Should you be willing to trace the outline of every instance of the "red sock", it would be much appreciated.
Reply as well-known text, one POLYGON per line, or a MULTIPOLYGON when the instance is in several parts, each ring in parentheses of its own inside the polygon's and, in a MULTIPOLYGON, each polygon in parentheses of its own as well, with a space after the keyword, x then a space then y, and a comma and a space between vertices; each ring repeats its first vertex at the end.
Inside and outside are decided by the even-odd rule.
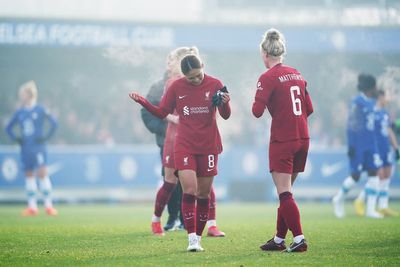
POLYGON ((165 207, 168 202, 171 195, 176 185, 176 184, 171 183, 164 181, 163 185, 162 186, 158 191, 156 197, 154 213, 155 216, 160 217, 161 217, 163 211, 165 207))
POLYGON ((204 199, 200 198, 197 198, 196 217, 196 234, 199 236, 201 236, 205 226, 208 220, 209 207, 210 203, 210 199, 208 198, 204 199))
POLYGON ((283 217, 281 209, 282 208, 278 208, 277 211, 277 231, 276 236, 280 238, 285 239, 288 229, 288 228, 283 217))
POLYGON ((288 228, 292 233, 294 237, 300 235, 302 235, 302 231, 300 219, 300 215, 299 210, 296 203, 293 198, 292 193, 288 192, 284 192, 279 195, 280 202, 280 206, 279 208, 283 218, 288 228))
POLYGON ((213 187, 211 187, 210 196, 210 200, 208 216, 208 220, 215 220, 216 218, 216 204, 215 193, 213 187))
POLYGON ((182 210, 185 227, 188 233, 188 234, 193 233, 196 231, 196 222, 195 218, 196 214, 196 196, 184 193, 183 192, 182 199, 182 210))

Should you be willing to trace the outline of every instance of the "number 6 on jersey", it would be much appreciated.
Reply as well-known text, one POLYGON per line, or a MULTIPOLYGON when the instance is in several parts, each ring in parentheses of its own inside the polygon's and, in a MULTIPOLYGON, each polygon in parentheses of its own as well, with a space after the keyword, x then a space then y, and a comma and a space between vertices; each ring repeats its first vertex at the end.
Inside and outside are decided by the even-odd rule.
POLYGON ((302 115, 301 103, 301 99, 300 98, 296 98, 296 96, 299 96, 301 95, 299 86, 291 86, 290 89, 291 98, 292 102, 293 112, 296 116, 298 116, 302 115), (296 95, 295 94, 296 92, 296 95))

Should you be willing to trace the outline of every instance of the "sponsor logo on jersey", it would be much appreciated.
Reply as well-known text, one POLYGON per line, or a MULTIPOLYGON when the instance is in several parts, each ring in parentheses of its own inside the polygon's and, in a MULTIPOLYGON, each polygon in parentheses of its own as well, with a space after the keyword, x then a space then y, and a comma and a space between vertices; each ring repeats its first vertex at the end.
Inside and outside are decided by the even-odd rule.
POLYGON ((183 109, 183 113, 186 117, 187 116, 190 114, 189 107, 188 106, 184 106, 183 109))
POLYGON ((260 80, 257 84, 257 90, 263 90, 262 85, 261 87, 261 83, 260 80))

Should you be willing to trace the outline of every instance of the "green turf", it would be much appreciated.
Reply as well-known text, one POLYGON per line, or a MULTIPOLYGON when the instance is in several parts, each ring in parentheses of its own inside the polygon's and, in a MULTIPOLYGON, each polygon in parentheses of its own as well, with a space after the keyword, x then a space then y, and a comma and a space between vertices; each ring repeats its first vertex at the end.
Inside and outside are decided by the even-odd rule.
MULTIPOLYGON (((203 238, 202 244, 206 251, 202 253, 186 253, 187 239, 185 232, 171 232, 160 238, 151 235, 149 221, 151 216, 152 208, 150 204, 116 205, 89 205, 59 206, 60 215, 56 217, 46 217, 43 212, 36 218, 23 218, 19 216, 22 206, 0 206, 0 266, 7 266, 144 266, 299 266, 400 266, 400 218, 388 218, 378 220, 356 217, 348 205, 347 209, 349 216, 343 220, 339 220, 334 217, 329 204, 320 204, 300 203, 304 233, 309 243, 309 251, 305 253, 268 253, 260 251, 259 245, 272 236, 275 226, 275 205, 259 204, 219 204, 218 209, 218 222, 221 229, 227 233, 226 238, 203 238)), ((392 207, 399 209, 399 203, 394 203, 392 207)))

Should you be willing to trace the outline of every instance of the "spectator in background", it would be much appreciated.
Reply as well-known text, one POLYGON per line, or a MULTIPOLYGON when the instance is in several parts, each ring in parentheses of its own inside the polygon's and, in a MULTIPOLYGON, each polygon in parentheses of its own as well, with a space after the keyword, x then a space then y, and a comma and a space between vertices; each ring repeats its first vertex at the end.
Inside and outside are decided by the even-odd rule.
POLYGON ((12 140, 18 143, 21 148, 21 159, 26 178, 25 187, 28 200, 28 207, 22 213, 23 216, 34 216, 38 215, 37 198, 36 200, 37 190, 37 185, 35 175, 35 171, 39 177, 40 188, 44 196, 44 203, 47 215, 54 216, 58 214, 57 210, 53 207, 51 194, 52 190, 51 182, 47 170, 47 154, 46 143, 53 134, 56 128, 56 122, 53 116, 40 105, 37 104, 38 91, 34 81, 30 81, 20 86, 19 97, 21 104, 21 108, 16 111, 7 126, 6 131, 12 140), (47 121, 50 125, 48 132, 44 132, 44 128, 47 121), (14 129, 17 125, 19 129, 18 134, 15 134, 14 129))

